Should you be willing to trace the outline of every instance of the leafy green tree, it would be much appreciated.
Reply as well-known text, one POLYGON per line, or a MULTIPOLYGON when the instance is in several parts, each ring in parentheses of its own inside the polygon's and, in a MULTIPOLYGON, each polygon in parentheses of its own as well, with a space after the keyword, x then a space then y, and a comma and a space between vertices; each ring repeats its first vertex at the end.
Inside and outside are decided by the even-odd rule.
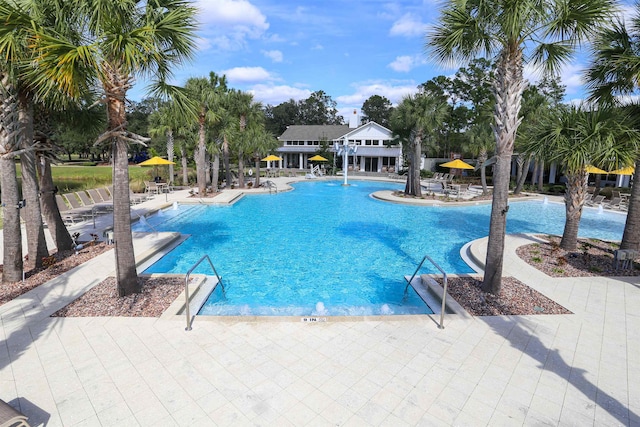
POLYGON ((343 124, 342 116, 338 116, 337 103, 328 95, 323 90, 313 92, 307 99, 299 102, 300 119, 301 123, 299 124, 312 125, 324 125, 343 124))
POLYGON ((610 164, 626 163, 633 160, 638 136, 637 132, 628 127, 628 119, 619 111, 603 108, 593 111, 588 111, 578 107, 568 107, 556 111, 560 114, 547 115, 532 134, 528 149, 551 161, 556 161, 562 167, 567 178, 567 189, 565 196, 566 221, 560 246, 567 250, 575 250, 577 246, 579 225, 586 194, 588 174, 585 169, 589 165, 593 165, 605 167, 610 164))
POLYGON ((447 104, 442 102, 441 99, 423 94, 405 96, 394 112, 390 119, 391 129, 396 137, 404 146, 409 167, 405 189, 405 195, 421 197, 420 168, 422 146, 428 138, 433 138, 435 129, 441 125, 447 109, 447 104))
POLYGON ((389 121, 393 108, 391 101, 386 97, 378 95, 373 95, 364 101, 362 108, 363 116, 363 121, 372 121, 388 128, 389 126, 389 121))
POLYGON ((197 10, 182 0, 147 1, 142 4, 136 0, 103 1, 95 0, 77 0, 72 2, 75 11, 60 18, 76 32, 69 37, 46 27, 36 28, 33 48, 37 51, 37 65, 33 67, 32 78, 43 95, 54 89, 74 99, 80 99, 93 89, 100 89, 107 113, 107 130, 95 143, 109 142, 113 160, 114 227, 117 289, 120 296, 139 292, 131 229, 129 190, 128 155, 129 144, 148 141, 127 129, 126 111, 127 94, 138 75, 150 78, 152 91, 157 94, 173 92, 174 99, 181 99, 184 109, 193 105, 179 90, 165 83, 173 66, 190 57, 194 47, 197 10))
POLYGON ((493 178, 494 189, 485 272, 482 289, 495 294, 499 293, 501 287, 510 177, 511 159, 518 128, 521 121, 519 114, 525 82, 523 76, 524 58, 530 58, 533 64, 542 66, 549 72, 556 71, 561 64, 568 60, 575 46, 592 35, 610 19, 614 3, 610 0, 553 0, 549 1, 519 0, 452 0, 442 10, 438 23, 432 27, 427 36, 427 47, 432 57, 441 62, 464 61, 480 56, 496 59, 496 77, 494 83, 494 92, 496 100, 495 117, 493 128, 496 140, 496 159, 493 178))
MULTIPOLYGON (((587 81, 590 91, 590 99, 606 105, 617 105, 628 104, 627 109, 633 111, 636 118, 640 109, 636 102, 630 104, 625 96, 636 94, 640 86, 640 4, 636 3, 635 12, 628 26, 621 20, 615 21, 610 28, 603 29, 594 41, 593 48, 593 61, 587 72, 587 81)), ((632 185, 626 222, 620 248, 640 250, 640 185, 632 185)), ((635 161, 636 174, 640 169, 640 151, 637 151, 635 161)), ((636 128, 640 130, 640 122, 636 122, 636 128)))
POLYGON ((299 104, 293 99, 282 103, 276 106, 266 105, 264 112, 266 121, 265 122, 265 127, 267 131, 274 135, 280 136, 284 133, 288 126, 293 125, 301 124, 300 111, 299 104))
POLYGON ((226 79, 224 75, 220 77, 216 73, 211 72, 208 78, 192 78, 188 79, 185 85, 185 89, 189 92, 193 100, 196 100, 197 104, 198 143, 195 154, 196 160, 196 170, 198 190, 200 195, 206 195, 207 183, 206 148, 207 144, 207 130, 216 123, 220 118, 217 105, 220 103, 220 99, 227 90, 226 79))

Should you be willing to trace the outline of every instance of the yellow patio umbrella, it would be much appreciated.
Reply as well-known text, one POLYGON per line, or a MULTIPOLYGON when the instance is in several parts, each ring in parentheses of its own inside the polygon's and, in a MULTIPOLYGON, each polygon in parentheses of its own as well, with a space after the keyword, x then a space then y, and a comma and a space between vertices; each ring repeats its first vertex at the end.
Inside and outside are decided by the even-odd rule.
POLYGON ((277 156, 272 154, 266 157, 261 159, 261 161, 279 161, 283 159, 277 156))
POLYGON ((439 165, 442 167, 454 169, 474 169, 474 167, 470 165, 459 159, 455 159, 455 160, 445 163, 439 165))
POLYGON ((633 166, 629 166, 627 167, 615 170, 609 172, 609 174, 624 175, 633 175, 635 172, 635 170, 633 166))
POLYGON ((329 160, 319 155, 316 155, 308 159, 310 161, 320 161, 320 162, 324 161, 328 161, 329 160))
POLYGON ((154 172, 155 176, 158 176, 157 169, 158 166, 163 165, 173 165, 176 163, 165 159, 158 156, 155 156, 151 158, 138 164, 138 166, 154 166, 154 172))
POLYGON ((585 171, 590 174, 606 174, 611 173, 606 171, 591 165, 587 165, 589 166, 586 166, 585 171))

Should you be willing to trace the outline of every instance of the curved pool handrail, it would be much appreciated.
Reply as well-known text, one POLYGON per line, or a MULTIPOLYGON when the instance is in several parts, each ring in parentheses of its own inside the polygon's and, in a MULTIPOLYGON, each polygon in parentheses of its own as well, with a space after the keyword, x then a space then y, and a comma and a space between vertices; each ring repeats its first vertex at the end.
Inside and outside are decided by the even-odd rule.
POLYGON ((208 255, 204 255, 189 269, 185 276, 185 309, 187 326, 184 330, 189 331, 193 328, 191 326, 192 320, 190 315, 189 292, 188 286, 190 275, 196 267, 206 259, 218 280, 218 282, 222 288, 223 295, 225 294, 225 290, 224 285, 221 278, 218 274, 211 260, 208 255))

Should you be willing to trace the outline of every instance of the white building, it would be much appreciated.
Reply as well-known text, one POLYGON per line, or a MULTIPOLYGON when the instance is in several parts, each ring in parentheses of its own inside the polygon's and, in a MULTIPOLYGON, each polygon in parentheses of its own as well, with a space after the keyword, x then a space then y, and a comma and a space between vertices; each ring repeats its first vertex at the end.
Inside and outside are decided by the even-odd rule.
MULTIPOLYGON (((284 168, 308 169, 308 159, 316 154, 320 147, 322 141, 326 141, 331 151, 335 153, 335 144, 348 144, 357 147, 355 155, 349 157, 348 163, 349 169, 365 172, 396 172, 401 164, 401 147, 397 145, 388 145, 393 138, 390 130, 374 122, 359 125, 359 118, 355 110, 347 125, 292 125, 278 138, 281 143, 278 152, 283 159, 279 167, 284 168)), ((337 165, 341 166, 343 161, 338 161, 337 165)))

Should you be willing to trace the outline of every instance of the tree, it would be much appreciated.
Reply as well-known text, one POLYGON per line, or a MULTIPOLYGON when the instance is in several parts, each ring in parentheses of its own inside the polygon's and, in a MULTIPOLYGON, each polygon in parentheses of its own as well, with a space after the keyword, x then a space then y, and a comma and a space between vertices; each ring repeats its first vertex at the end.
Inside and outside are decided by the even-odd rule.
POLYGON ((534 66, 542 66, 548 72, 553 72, 570 57, 576 45, 591 35, 610 18, 614 3, 610 0, 558 0, 546 1, 524 0, 452 0, 442 11, 438 22, 427 35, 427 47, 432 57, 441 62, 466 61, 480 55, 496 60, 496 76, 494 82, 494 93, 496 98, 494 132, 496 143, 496 159, 493 178, 494 189, 485 272, 482 289, 495 294, 499 294, 501 286, 511 163, 515 139, 521 120, 519 116, 523 91, 525 87, 523 72, 525 58, 530 58, 534 66))
POLYGON ((128 155, 129 144, 144 142, 145 138, 128 131, 126 116, 127 94, 137 76, 150 77, 152 91, 157 94, 173 92, 174 99, 180 99, 183 107, 189 109, 189 101, 182 92, 166 83, 173 65, 190 57, 194 46, 197 10, 182 0, 148 1, 143 4, 135 0, 120 0, 116 2, 106 2, 95 0, 78 0, 71 3, 74 7, 74 13, 64 15, 63 21, 76 30, 75 34, 61 33, 45 27, 36 27, 33 47, 37 53, 37 62, 33 68, 32 76, 40 93, 45 94, 54 89, 74 99, 79 99, 95 88, 100 88, 106 108, 107 129, 95 143, 109 142, 113 157, 114 227, 117 289, 120 296, 139 292, 131 229, 129 190, 128 155))
POLYGON ((0 106, 2 113, 0 117, 0 169, 1 201, 3 212, 3 266, 2 283, 9 283, 17 282, 22 279, 23 266, 22 251, 22 242, 19 212, 17 207, 19 199, 19 193, 14 159, 20 149, 18 136, 20 132, 18 119, 19 109, 17 97, 14 88, 14 81, 9 72, 4 71, 0 62, 0 106))
POLYGON ((195 155, 196 159, 196 169, 198 190, 200 195, 206 195, 206 178, 207 172, 206 161, 207 129, 220 119, 217 109, 217 105, 220 101, 220 98, 227 89, 225 76, 218 76, 215 72, 210 72, 208 79, 204 78, 191 78, 187 80, 185 87, 193 99, 197 101, 197 106, 198 142, 195 155))
POLYGON ((289 125, 294 125, 301 124, 299 104, 293 99, 282 103, 276 106, 266 105, 264 112, 266 120, 265 125, 267 131, 274 135, 282 135, 289 125))
POLYGON ((574 106, 555 110, 556 114, 547 115, 530 136, 528 150, 536 153, 543 159, 557 162, 563 168, 567 181, 567 189, 565 193, 565 201, 566 221, 560 245, 563 249, 572 250, 577 249, 578 234, 581 215, 587 191, 587 165, 606 167, 612 164, 625 163, 633 159, 637 134, 627 126, 628 121, 621 112, 603 108, 593 111, 574 106))
POLYGON ((337 103, 331 99, 331 97, 321 90, 313 92, 307 99, 299 102, 300 124, 311 125, 335 125, 343 124, 342 116, 338 116, 337 103))
MULTIPOLYGON (((593 60, 586 74, 586 78, 590 93, 590 100, 607 105, 618 105, 629 104, 627 108, 634 111, 637 118, 638 105, 634 103, 628 103, 624 96, 634 94, 640 87, 640 54, 640 4, 636 3, 636 8, 629 27, 621 20, 615 21, 612 27, 604 29, 599 33, 593 44, 593 60)), ((640 250, 640 185, 632 185, 626 222, 620 248, 640 250)), ((640 172, 640 151, 637 151, 635 161, 635 170, 640 172)), ((640 122, 636 122, 636 128, 640 130, 640 122)))
POLYGON ((363 121, 372 121, 385 127, 389 127, 389 120, 393 109, 391 101, 386 97, 378 95, 373 95, 366 100, 365 100, 362 107, 363 121))
POLYGON ((423 94, 405 96, 392 115, 390 122, 393 132, 397 138, 406 148, 409 167, 405 189, 405 195, 421 197, 420 171, 421 149, 426 140, 433 137, 435 129, 440 126, 447 110, 447 104, 443 103, 441 99, 423 94))

